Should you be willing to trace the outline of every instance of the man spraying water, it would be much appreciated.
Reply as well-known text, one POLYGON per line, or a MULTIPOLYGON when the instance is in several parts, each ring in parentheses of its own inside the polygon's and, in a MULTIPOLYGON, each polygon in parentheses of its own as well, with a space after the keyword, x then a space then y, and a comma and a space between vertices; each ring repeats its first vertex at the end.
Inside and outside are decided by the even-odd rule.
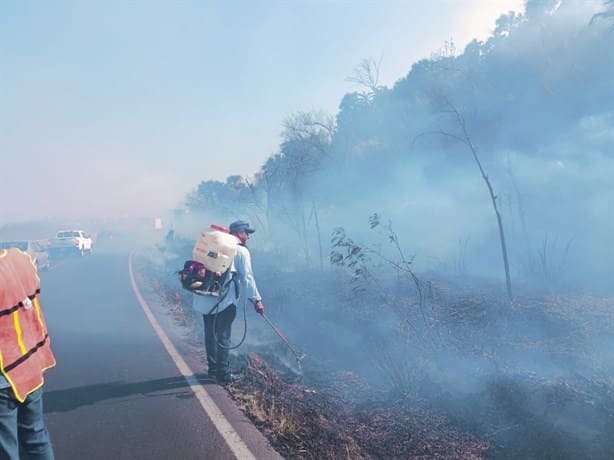
MULTIPOLYGON (((223 283, 224 287, 218 296, 214 295, 198 295, 194 295, 193 308, 203 315, 205 339, 205 345, 208 367, 208 375, 216 380, 218 384, 225 385, 231 383, 236 377, 231 374, 229 355, 232 324, 236 316, 237 306, 243 306, 248 300, 252 303, 256 312, 262 315, 264 311, 264 306, 254 278, 251 261, 251 256, 246 244, 254 230, 248 223, 241 219, 230 224, 228 237, 236 246, 236 251, 226 279, 223 283)), ((207 255, 217 258, 217 253, 207 255)))

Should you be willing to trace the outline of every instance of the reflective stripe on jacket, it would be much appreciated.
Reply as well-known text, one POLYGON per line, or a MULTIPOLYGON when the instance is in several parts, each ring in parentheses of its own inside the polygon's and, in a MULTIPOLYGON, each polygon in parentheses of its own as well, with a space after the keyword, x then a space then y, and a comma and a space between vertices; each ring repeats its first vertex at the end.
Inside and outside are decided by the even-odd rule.
POLYGON ((17 400, 23 402, 28 395, 43 385, 43 372, 56 364, 55 359, 49 345, 49 338, 39 300, 40 290, 40 281, 32 260, 29 255, 15 248, 0 251, 0 370, 10 385, 17 400))

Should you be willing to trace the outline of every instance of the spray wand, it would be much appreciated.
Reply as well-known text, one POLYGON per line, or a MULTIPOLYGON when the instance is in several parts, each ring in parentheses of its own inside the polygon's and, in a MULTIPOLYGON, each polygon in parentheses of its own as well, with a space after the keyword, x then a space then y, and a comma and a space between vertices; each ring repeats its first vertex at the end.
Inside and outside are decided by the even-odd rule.
POLYGON ((270 321, 266 315, 262 311, 261 315, 285 344, 294 355, 296 359, 299 372, 302 377, 303 373, 301 363, 301 362, 305 357, 306 355, 302 353, 298 353, 290 344, 289 342, 274 324, 270 321))

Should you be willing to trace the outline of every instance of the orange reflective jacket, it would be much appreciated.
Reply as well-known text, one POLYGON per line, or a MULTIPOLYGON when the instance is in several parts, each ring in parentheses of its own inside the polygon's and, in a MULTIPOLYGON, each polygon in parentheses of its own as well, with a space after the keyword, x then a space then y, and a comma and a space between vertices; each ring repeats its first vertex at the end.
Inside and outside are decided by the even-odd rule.
POLYGON ((0 370, 11 386, 17 400, 23 402, 28 394, 41 387, 44 381, 42 372, 55 365, 55 360, 49 345, 49 339, 39 300, 40 290, 40 281, 33 263, 29 255, 15 248, 0 251, 0 370))

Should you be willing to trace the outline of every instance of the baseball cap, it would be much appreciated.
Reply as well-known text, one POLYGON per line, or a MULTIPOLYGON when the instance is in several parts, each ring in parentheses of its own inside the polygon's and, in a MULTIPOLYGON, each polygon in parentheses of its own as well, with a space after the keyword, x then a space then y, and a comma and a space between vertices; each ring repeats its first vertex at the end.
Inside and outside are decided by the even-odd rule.
POLYGON ((250 234, 255 232, 256 231, 252 228, 250 226, 246 221, 240 220, 238 220, 230 224, 229 228, 229 232, 232 233, 236 233, 241 230, 243 230, 247 233, 250 234))

